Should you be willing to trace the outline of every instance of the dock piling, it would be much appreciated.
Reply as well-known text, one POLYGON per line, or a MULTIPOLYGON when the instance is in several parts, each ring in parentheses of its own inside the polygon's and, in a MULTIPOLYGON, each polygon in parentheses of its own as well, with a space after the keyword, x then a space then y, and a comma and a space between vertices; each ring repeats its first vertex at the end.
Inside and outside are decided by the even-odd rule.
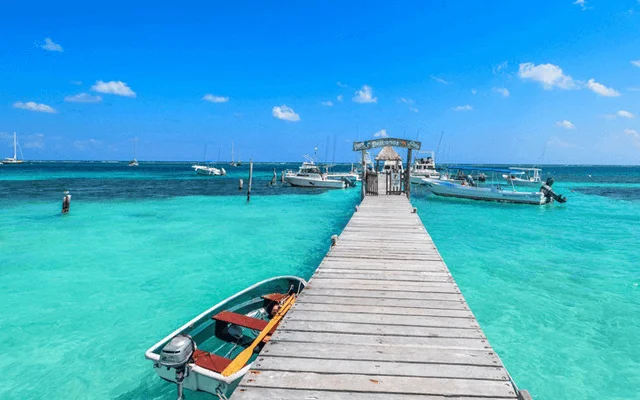
POLYGON ((62 213, 68 213, 70 210, 71 195, 70 195, 68 190, 66 190, 62 193, 64 194, 62 205, 62 213))
POLYGON ((251 194, 252 183, 253 167, 253 162, 251 158, 250 161, 249 178, 248 187, 247 198, 247 202, 250 202, 251 194))

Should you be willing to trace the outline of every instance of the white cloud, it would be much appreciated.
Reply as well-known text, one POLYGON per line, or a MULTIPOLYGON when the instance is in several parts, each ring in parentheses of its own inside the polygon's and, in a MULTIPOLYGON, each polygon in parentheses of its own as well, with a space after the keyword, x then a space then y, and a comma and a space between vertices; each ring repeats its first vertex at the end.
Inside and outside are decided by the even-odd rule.
POLYGON ((62 52, 64 51, 61 45, 54 42, 53 42, 51 38, 45 38, 45 43, 41 45, 40 46, 41 49, 48 51, 62 52))
POLYGON ((343 95, 338 95, 337 98, 338 101, 342 102, 343 100, 343 95))
POLYGON ((453 111, 470 111, 474 108, 472 106, 468 105, 465 105, 461 106, 457 106, 452 108, 453 111))
POLYGON ((229 101, 229 97, 219 96, 218 96, 211 94, 206 94, 203 98, 203 100, 214 103, 225 103, 229 101))
POLYGON ((419 110, 417 108, 413 107, 409 107, 409 110, 415 112, 415 113, 419 113, 419 110))
POLYGON ((575 0, 573 4, 575 5, 579 5, 582 9, 582 10, 586 10, 586 1, 584 0, 575 0))
POLYGON ((385 129, 381 129, 373 134, 374 137, 388 137, 387 131, 385 129))
POLYGON ((31 149, 43 149, 45 146, 44 139, 44 135, 42 134, 35 134, 31 135, 27 135, 26 137, 23 137, 23 144, 24 148, 31 149))
POLYGON ((631 63, 632 64, 637 67, 640 67, 640 60, 632 60, 631 63))
POLYGON ((272 115, 276 118, 283 120, 290 121, 300 121, 300 116, 296 113, 295 113, 293 109, 285 105, 280 106, 274 106, 272 110, 272 115))
POLYGON ((87 93, 78 93, 80 94, 66 96, 63 100, 67 102, 86 103, 97 103, 101 101, 102 100, 101 96, 94 96, 87 93))
POLYGON ((472 95, 476 95, 477 94, 477 90, 475 89, 471 89, 471 93, 472 95))
POLYGON ((579 87, 570 76, 564 74, 562 70, 559 66, 552 64, 543 64, 535 65, 530 62, 519 64, 519 70, 518 74, 521 79, 529 79, 540 82, 547 91, 555 87, 563 89, 577 89, 579 87))
POLYGON ((624 110, 619 110, 616 115, 624 118, 632 118, 636 117, 630 112, 624 110))
POLYGON ((500 64, 492 69, 493 73, 496 74, 500 72, 508 67, 508 61, 504 61, 504 62, 500 64))
POLYGON ((553 136, 547 141, 547 145, 564 148, 580 148, 580 146, 576 144, 568 142, 555 136, 553 136))
POLYGON ((409 99, 402 97, 397 100, 405 104, 409 105, 413 105, 414 103, 415 102, 411 99, 409 99))
POLYGON ((566 129, 575 129, 575 125, 574 124, 567 120, 562 120, 564 121, 558 121, 556 124, 557 126, 562 127, 566 129))
POLYGON ((615 97, 620 96, 620 93, 613 88, 609 88, 597 82, 593 79, 589 79, 586 85, 588 89, 589 89, 598 94, 602 96, 611 97, 615 97))
POLYGON ((355 92, 356 96, 353 97, 353 101, 359 103, 377 103, 377 97, 373 97, 373 91, 371 87, 365 84, 366 85, 363 85, 361 89, 355 92))
POLYGON ((640 135, 636 130, 630 129, 626 129, 625 128, 624 133, 632 137, 636 146, 640 147, 640 135))
POLYGON ((438 77, 431 75, 433 76, 430 76, 433 80, 442 84, 446 85, 450 84, 450 82, 438 77))
POLYGON ((344 88, 348 88, 348 85, 345 84, 340 82, 339 80, 337 83, 336 81, 336 85, 339 87, 344 88))
POLYGON ((52 113, 56 113, 56 110, 49 106, 49 105, 32 102, 28 102, 24 103, 20 101, 13 103, 14 108, 22 109, 37 112, 52 113))
POLYGON ((510 93, 508 89, 504 88, 500 88, 494 87, 493 90, 495 92, 501 94, 505 97, 509 97, 510 95, 510 93))
POLYGON ((125 83, 121 81, 112 81, 106 82, 99 80, 91 88, 91 90, 102 93, 111 94, 128 97, 136 97, 136 93, 125 83))
POLYGON ((335 104, 331 101, 323 101, 322 100, 321 105, 330 107, 334 105, 335 104))

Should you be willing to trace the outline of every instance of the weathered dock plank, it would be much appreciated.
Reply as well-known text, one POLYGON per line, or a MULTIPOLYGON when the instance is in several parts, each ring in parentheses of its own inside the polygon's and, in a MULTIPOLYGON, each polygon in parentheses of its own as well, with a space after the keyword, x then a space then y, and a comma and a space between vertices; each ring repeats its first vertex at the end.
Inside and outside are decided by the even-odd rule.
POLYGON ((302 293, 233 395, 233 400, 286 400, 291 399, 340 400, 469 400, 474 399, 517 400, 517 391, 498 356, 494 352, 425 228, 405 196, 366 197, 340 236, 337 245, 331 249, 302 293))

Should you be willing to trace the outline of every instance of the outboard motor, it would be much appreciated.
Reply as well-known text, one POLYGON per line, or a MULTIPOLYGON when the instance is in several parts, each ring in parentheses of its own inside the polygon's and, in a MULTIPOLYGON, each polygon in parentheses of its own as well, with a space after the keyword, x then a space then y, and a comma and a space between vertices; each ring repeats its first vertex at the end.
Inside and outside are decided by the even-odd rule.
POLYGON ((557 194, 553 191, 552 186, 555 180, 550 176, 546 181, 546 183, 541 186, 540 190, 544 195, 548 204, 554 200, 558 201, 560 203, 564 203, 567 201, 566 197, 557 194))
POLYGON ((466 178, 466 180, 469 186, 475 187, 476 185, 472 176, 471 175, 467 175, 466 178))
POLYGON ((487 177, 484 173, 481 173, 478 177, 478 181, 481 182, 485 182, 487 177))
POLYGON ((356 185, 357 184, 348 177, 343 177, 343 181, 345 182, 346 187, 355 187, 356 185))
POLYGON ((160 364, 168 369, 173 367, 176 371, 176 381, 178 388, 177 400, 183 400, 183 383, 184 379, 188 374, 187 365, 191 360, 196 347, 194 342, 191 336, 181 334, 172 338, 162 349, 160 355, 160 364))

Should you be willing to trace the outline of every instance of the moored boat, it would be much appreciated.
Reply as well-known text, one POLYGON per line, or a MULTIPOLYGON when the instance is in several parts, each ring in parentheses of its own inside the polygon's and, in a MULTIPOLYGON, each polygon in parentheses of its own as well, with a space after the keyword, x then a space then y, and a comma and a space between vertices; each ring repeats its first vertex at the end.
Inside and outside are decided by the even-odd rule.
POLYGON ((422 157, 416 158, 413 165, 411 169, 411 183, 416 184, 424 184, 423 178, 434 179, 440 179, 440 173, 436 170, 435 159, 435 155, 433 151, 430 151, 427 157, 422 157))
POLYGON ((540 186, 540 190, 533 192, 524 192, 516 191, 515 186, 511 185, 511 188, 504 188, 499 184, 482 184, 488 180, 485 172, 501 173, 505 171, 501 169, 482 168, 474 167, 456 167, 459 175, 466 173, 465 178, 461 181, 423 178, 423 181, 429 191, 438 196, 478 200, 539 205, 551 203, 555 200, 561 203, 566 202, 566 198, 555 193, 552 188, 554 182, 552 178, 547 179, 546 183, 540 186), (480 172, 482 187, 473 179, 473 172, 480 172))
POLYGON ((214 167, 210 165, 192 165, 192 167, 195 171, 196 173, 200 175, 215 176, 219 176, 226 175, 226 170, 223 168, 219 169, 214 167))
POLYGON ((182 389, 207 392, 224 399, 230 396, 240 380, 251 367, 263 345, 267 342, 290 307, 295 303, 297 296, 307 283, 303 279, 293 276, 281 276, 262 281, 213 306, 179 328, 147 350, 145 357, 153 362, 153 368, 160 377, 178 385, 178 399, 182 398, 182 389))
POLYGON ((285 171, 285 182, 293 186, 302 187, 308 187, 334 189, 339 189, 351 186, 349 179, 345 177, 337 178, 332 178, 328 176, 328 174, 321 171, 320 167, 315 164, 311 158, 308 158, 299 168, 298 172, 290 170, 285 171))
MULTIPOLYGON (((13 152, 13 157, 9 157, 4 159, 0 162, 0 164, 22 164, 23 160, 17 158, 17 136, 15 132, 14 131, 13 152)), ((22 150, 21 153, 22 155, 22 150)))
POLYGON ((541 169, 537 168, 529 168, 511 167, 509 168, 512 172, 502 175, 503 178, 507 180, 507 182, 511 183, 515 185, 532 186, 538 186, 542 185, 541 176, 541 169))

